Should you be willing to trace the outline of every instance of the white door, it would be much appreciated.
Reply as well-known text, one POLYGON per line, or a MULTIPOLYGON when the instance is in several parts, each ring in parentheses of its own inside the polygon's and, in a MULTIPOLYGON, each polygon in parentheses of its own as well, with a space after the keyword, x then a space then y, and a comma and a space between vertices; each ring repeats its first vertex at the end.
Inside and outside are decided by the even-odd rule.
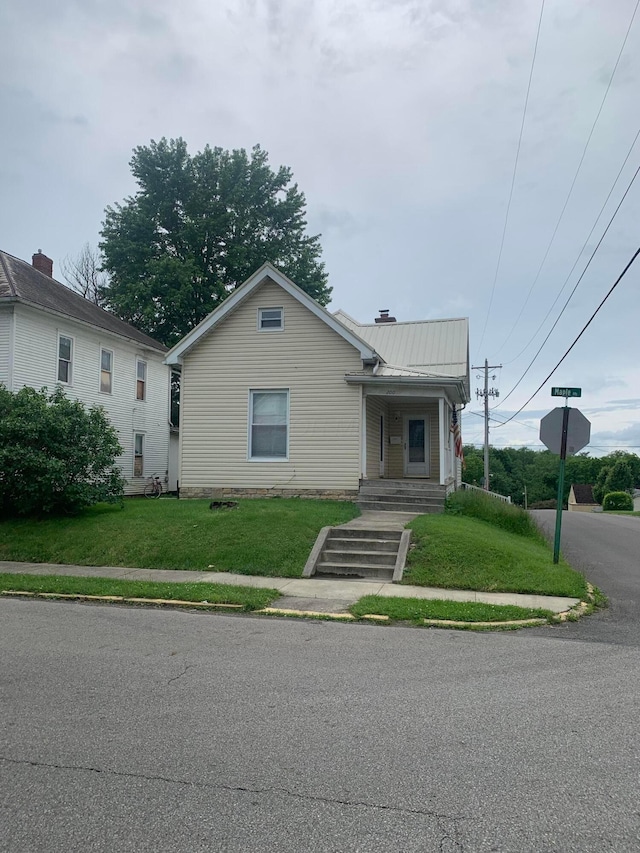
POLYGON ((429 476, 429 460, 428 449, 429 445, 428 434, 428 422, 426 417, 421 415, 407 415, 404 419, 404 475, 408 477, 415 476, 429 476))

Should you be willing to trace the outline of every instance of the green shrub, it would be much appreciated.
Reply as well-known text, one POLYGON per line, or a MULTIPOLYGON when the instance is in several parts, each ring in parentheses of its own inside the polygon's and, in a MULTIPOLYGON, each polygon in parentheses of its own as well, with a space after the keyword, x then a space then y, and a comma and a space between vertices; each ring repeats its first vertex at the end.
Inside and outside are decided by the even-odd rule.
POLYGON ((0 384, 0 517, 15 516, 38 516, 60 514, 76 514, 88 506, 102 501, 115 502, 122 499, 124 484, 116 459, 122 452, 116 431, 101 408, 86 409, 82 402, 69 400, 59 388, 49 395, 45 388, 39 392, 27 387, 13 394, 0 384))
POLYGON ((498 499, 474 490, 460 490, 451 494, 446 502, 445 509, 447 513, 477 518, 507 531, 532 538, 540 539, 541 535, 532 518, 526 511, 516 505, 507 503, 498 499))
POLYGON ((557 499, 548 499, 539 501, 529 504, 529 509, 551 509, 555 510, 557 507, 557 499))
POLYGON ((613 510, 622 511, 633 511, 634 508, 632 496, 626 492, 620 491, 614 491, 605 495, 603 502, 603 511, 609 511, 613 510))

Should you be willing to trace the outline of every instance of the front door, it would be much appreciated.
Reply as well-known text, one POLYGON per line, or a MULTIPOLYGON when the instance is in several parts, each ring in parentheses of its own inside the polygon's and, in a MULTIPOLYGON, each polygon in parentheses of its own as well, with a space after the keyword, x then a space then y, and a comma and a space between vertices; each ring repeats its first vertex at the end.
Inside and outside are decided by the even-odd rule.
POLYGON ((407 415, 404 420, 404 475, 408 477, 415 476, 429 476, 428 433, 428 424, 426 416, 414 415, 407 415))

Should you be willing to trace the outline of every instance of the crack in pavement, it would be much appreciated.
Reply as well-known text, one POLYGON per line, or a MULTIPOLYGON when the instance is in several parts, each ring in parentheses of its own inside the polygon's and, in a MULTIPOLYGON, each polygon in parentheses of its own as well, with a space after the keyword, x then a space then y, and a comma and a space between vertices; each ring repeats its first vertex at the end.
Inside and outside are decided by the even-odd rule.
MULTIPOLYGON (((355 800, 346 800, 300 793, 279 787, 256 788, 241 786, 207 783, 140 773, 120 771, 81 765, 67 765, 23 759, 15 759, 0 755, 0 760, 9 764, 111 775, 124 778, 133 778, 148 781, 155 781, 188 787, 254 794, 279 793, 300 800, 336 805, 361 807, 402 814, 435 818, 437 821, 448 820, 452 821, 455 827, 458 821, 463 820, 464 816, 443 814, 434 811, 381 804, 355 800)), ((453 841, 444 829, 444 840, 448 838, 453 841)))
POLYGON ((167 681, 167 685, 168 685, 184 676, 187 672, 190 669, 194 667, 194 665, 190 664, 186 665, 185 664, 185 669, 180 673, 167 681))

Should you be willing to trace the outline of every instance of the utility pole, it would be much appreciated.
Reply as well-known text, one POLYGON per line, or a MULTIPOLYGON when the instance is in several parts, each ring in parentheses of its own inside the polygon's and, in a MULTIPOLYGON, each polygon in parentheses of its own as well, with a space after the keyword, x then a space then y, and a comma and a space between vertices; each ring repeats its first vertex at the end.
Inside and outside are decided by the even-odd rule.
MULTIPOLYGON (((494 388, 489 389, 489 371, 501 368, 503 365, 498 365, 490 366, 486 358, 483 366, 472 366, 472 369, 484 371, 484 388, 476 390, 477 398, 484 397, 484 489, 488 491, 490 485, 489 478, 489 397, 499 397, 499 391, 494 388)), ((490 379, 495 380, 495 373, 490 379)), ((481 376, 476 377, 481 379, 481 376)))

